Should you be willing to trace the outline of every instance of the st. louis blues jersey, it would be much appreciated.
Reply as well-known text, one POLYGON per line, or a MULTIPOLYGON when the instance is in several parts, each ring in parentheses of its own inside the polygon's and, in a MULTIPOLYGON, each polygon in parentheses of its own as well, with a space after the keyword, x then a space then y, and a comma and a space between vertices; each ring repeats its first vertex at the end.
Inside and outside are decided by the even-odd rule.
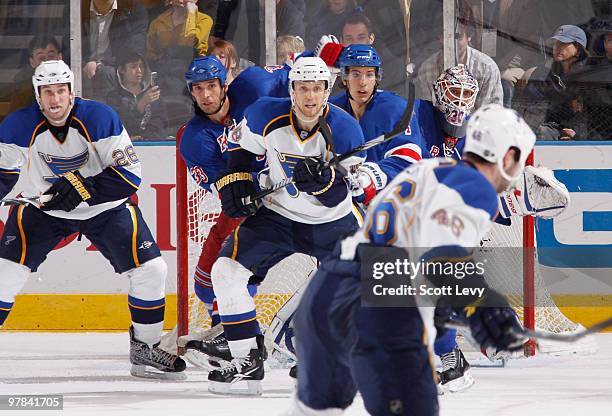
POLYGON ((116 112, 107 105, 97 102, 76 98, 72 112, 67 121, 67 127, 59 128, 50 125, 43 116, 36 103, 10 114, 0 125, 0 193, 3 198, 14 186, 19 175, 25 173, 25 182, 21 191, 24 196, 37 196, 45 192, 60 175, 77 170, 85 177, 94 177, 96 194, 89 203, 83 202, 71 212, 58 210, 46 211, 51 216, 73 219, 86 219, 119 205, 139 188, 141 177, 141 165, 131 141, 116 112))
POLYGON ((407 248, 461 247, 465 248, 478 247, 481 240, 489 230, 497 211, 497 193, 489 181, 475 168, 467 163, 446 159, 436 158, 423 161, 398 174, 389 185, 375 197, 370 206, 363 226, 352 236, 342 242, 342 257, 351 260, 359 243, 366 243, 378 246, 393 246, 407 248))
MULTIPOLYGON (((387 142, 367 150, 366 162, 375 162, 386 175, 389 182, 400 172, 428 155, 423 155, 424 143, 416 118, 413 118, 405 133, 387 142)), ((405 110, 407 103, 405 99, 391 92, 379 90, 374 94, 363 115, 358 119, 366 142, 393 130, 405 110)), ((330 99, 331 102, 354 116, 347 93, 343 93, 330 99)))
MULTIPOLYGON (((266 155, 269 168, 267 183, 261 185, 267 187, 291 177, 293 169, 298 162, 306 157, 322 157, 325 161, 332 158, 332 152, 319 130, 318 126, 309 132, 298 130, 291 108, 291 99, 261 98, 247 109, 242 123, 234 133, 233 138, 242 148, 256 155, 266 155)), ((338 205, 330 208, 325 206, 314 196, 300 192, 291 185, 264 198, 264 206, 294 221, 312 224, 331 222, 349 214, 353 208, 350 194, 338 205)), ((364 143, 363 133, 357 121, 344 111, 333 105, 329 105, 325 110, 325 117, 331 129, 337 153, 342 154, 364 143)), ((363 161, 363 157, 355 156, 342 161, 342 166, 346 169, 363 161)))
POLYGON ((211 120, 196 108, 196 115, 187 123, 179 146, 179 150, 193 178, 200 186, 209 191, 210 187, 226 168, 229 150, 233 145, 227 141, 231 131, 239 124, 243 117, 245 109, 257 99, 251 90, 243 88, 233 82, 228 89, 227 97, 230 103, 229 113, 224 124, 218 123, 211 120))
POLYGON ((464 136, 458 137, 454 137, 447 134, 442 130, 441 125, 444 115, 434 107, 432 102, 424 100, 420 100, 419 107, 415 106, 415 110, 413 118, 418 124, 428 152, 433 157, 443 157, 452 158, 456 160, 461 160, 461 156, 465 144, 465 140, 464 136))

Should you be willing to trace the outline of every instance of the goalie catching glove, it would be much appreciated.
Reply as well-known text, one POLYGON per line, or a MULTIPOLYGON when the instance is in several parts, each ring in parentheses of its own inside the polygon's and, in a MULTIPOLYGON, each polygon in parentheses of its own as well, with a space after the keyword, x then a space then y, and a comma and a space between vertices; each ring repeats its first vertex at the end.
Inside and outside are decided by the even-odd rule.
POLYGON ((253 215, 257 210, 257 205, 253 202, 244 205, 243 199, 248 196, 253 196, 256 192, 256 187, 253 181, 252 173, 248 172, 231 172, 224 175, 215 182, 215 186, 221 197, 222 211, 230 217, 235 218, 243 217, 253 215))
POLYGON ((569 193, 565 185, 556 179, 553 173, 550 169, 543 167, 539 167, 527 166, 523 175, 516 189, 504 192, 500 195, 499 204, 499 210, 502 217, 507 218, 514 216, 534 215, 544 218, 550 218, 555 217, 562 213, 569 204, 570 200, 569 193))
POLYGON ((498 293, 489 289, 486 294, 472 305, 465 308, 465 314, 468 320, 471 331, 474 338, 480 345, 483 350, 492 347, 498 351, 515 351, 521 349, 526 339, 522 334, 522 327, 516 313, 510 306, 505 297, 498 293))
POLYGON ((60 210, 70 212, 83 202, 91 203, 92 198, 96 195, 94 180, 90 177, 85 179, 78 171, 73 171, 60 176, 45 193, 45 195, 53 195, 52 199, 42 205, 41 209, 45 211, 54 210, 60 210))

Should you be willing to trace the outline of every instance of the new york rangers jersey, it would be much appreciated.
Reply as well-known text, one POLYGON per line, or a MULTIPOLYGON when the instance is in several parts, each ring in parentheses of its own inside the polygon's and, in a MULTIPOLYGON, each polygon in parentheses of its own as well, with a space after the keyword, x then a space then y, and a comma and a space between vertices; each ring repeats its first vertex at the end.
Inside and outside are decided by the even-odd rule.
POLYGON ((438 158, 424 160, 397 175, 393 181, 374 198, 362 227, 352 236, 342 242, 342 258, 352 259, 358 244, 366 243, 378 246, 394 246, 408 248, 430 248, 456 246, 467 248, 479 246, 481 240, 490 229, 492 220, 496 216, 498 200, 496 191, 491 184, 477 169, 465 162, 438 158))
POLYGON ((461 156, 465 142, 465 137, 462 135, 455 137, 444 132, 441 127, 444 115, 433 106, 432 102, 424 100, 419 100, 419 105, 415 109, 413 119, 418 125, 426 147, 429 154, 433 157, 445 157, 457 160, 461 160, 461 156))
POLYGON ((291 68, 286 64, 282 65, 266 66, 265 67, 253 66, 248 68, 239 74, 230 86, 245 91, 249 91, 258 98, 263 97, 273 97, 282 98, 289 97, 289 92, 288 88, 289 84, 288 75, 291 68))
POLYGON ((19 175, 25 173, 25 182, 21 193, 25 196, 37 196, 45 192, 58 177, 70 171, 78 170, 85 177, 94 177, 96 193, 90 204, 83 202, 71 212, 57 210, 46 211, 49 215, 71 219, 87 219, 122 203, 139 188, 141 177, 141 165, 131 141, 116 112, 108 106, 98 102, 76 98, 72 112, 67 121, 67 127, 61 128, 54 127, 47 122, 36 103, 8 115, 0 126, 0 193, 3 198, 13 187, 19 175))
MULTIPOLYGON (((246 150, 256 155, 266 156, 269 169, 269 173, 263 186, 267 187, 291 177, 293 169, 298 162, 308 156, 321 157, 328 162, 333 156, 330 148, 321 134, 317 125, 312 131, 300 131, 296 124, 295 115, 291 112, 291 99, 269 98, 261 98, 247 109, 243 121, 233 134, 233 140, 246 150)), ((294 221, 312 224, 331 222, 349 214, 353 208, 350 194, 337 206, 329 208, 325 206, 314 196, 299 192, 295 186, 291 185, 264 198, 264 206, 294 221)), ((364 143, 363 133, 357 121, 343 110, 331 104, 325 110, 325 117, 331 129, 337 153, 342 154, 364 143)), ((363 161, 363 157, 355 156, 342 161, 342 166, 346 169, 363 161)))
MULTIPOLYGON (((416 119, 414 116, 409 126, 403 134, 387 142, 367 150, 366 162, 376 162, 380 168, 386 175, 390 182, 399 172, 429 155, 424 154, 424 142, 416 119)), ((405 99, 391 92, 379 90, 374 94, 363 115, 358 119, 366 142, 388 132, 392 131, 404 112, 407 104, 405 99)), ((347 93, 343 93, 331 98, 330 102, 338 106, 354 116, 347 93)))

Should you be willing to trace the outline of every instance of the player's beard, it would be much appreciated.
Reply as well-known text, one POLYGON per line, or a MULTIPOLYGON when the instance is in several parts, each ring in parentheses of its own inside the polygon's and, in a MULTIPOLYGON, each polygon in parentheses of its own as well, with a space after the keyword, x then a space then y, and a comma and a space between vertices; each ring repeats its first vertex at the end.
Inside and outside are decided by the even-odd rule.
POLYGON ((227 94, 223 89, 222 97, 218 106, 215 110, 211 112, 207 112, 203 110, 202 106, 198 103, 198 106, 202 112, 204 114, 207 116, 211 116, 218 113, 222 108, 227 98, 227 94))

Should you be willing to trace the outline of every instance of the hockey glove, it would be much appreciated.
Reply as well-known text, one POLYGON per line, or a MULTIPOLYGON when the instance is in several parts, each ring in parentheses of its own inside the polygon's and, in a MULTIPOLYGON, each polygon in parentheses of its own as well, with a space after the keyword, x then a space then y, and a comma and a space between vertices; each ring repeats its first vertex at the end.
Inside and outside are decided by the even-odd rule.
POLYGON ((368 205, 375 196, 378 190, 383 189, 387 182, 387 176, 376 163, 366 162, 357 168, 350 176, 350 183, 352 195, 354 201, 366 205, 368 205))
POLYGON ((297 163, 293 171, 293 179, 296 187, 299 191, 314 195, 318 195, 322 194, 331 188, 336 178, 336 169, 332 166, 325 167, 325 162, 319 158, 311 157, 307 157, 297 163))
POLYGON ((52 199, 42 205, 41 209, 45 211, 54 210, 60 210, 68 212, 74 210, 77 206, 83 202, 91 201, 96 192, 93 177, 85 178, 77 171, 73 171, 60 176, 45 193, 47 195, 53 195, 52 199))
POLYGON ((243 217, 252 215, 258 210, 255 202, 244 205, 243 198, 256 194, 256 189, 251 172, 231 172, 226 174, 216 181, 215 186, 221 197, 222 209, 224 213, 230 217, 235 218, 243 217))
POLYGON ((522 328, 516 313, 510 306, 505 298, 501 295, 493 290, 489 290, 487 294, 482 298, 478 300, 474 306, 466 307, 465 312, 468 319, 471 331, 474 338, 480 345, 483 350, 492 347, 498 351, 515 351, 521 349, 526 339, 522 332, 522 328))
POLYGON ((570 203, 570 195, 565 185, 556 179, 552 171, 549 168, 528 166, 525 171, 516 189, 501 193, 499 199, 499 210, 502 217, 507 218, 514 216, 534 215, 544 218, 550 218, 555 217, 562 213, 570 203))
POLYGON ((331 35, 324 35, 321 37, 314 50, 314 55, 322 59, 326 63, 328 67, 335 67, 337 68, 336 64, 339 57, 345 45, 341 44, 335 36, 330 34, 331 35))

